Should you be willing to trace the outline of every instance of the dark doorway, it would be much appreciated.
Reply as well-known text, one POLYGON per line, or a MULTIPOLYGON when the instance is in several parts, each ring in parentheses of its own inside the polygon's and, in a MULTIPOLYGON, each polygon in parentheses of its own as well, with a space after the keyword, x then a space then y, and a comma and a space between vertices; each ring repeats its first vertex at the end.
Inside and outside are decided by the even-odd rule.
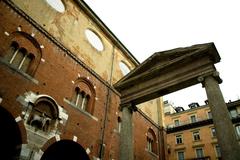
POLYGON ((82 146, 75 142, 70 140, 61 140, 51 145, 44 153, 41 159, 42 160, 90 160, 90 159, 87 154, 85 150, 82 146))
POLYGON ((17 124, 13 116, 6 110, 2 107, 0 105, 0 156, 4 159, 8 160, 12 160, 19 159, 20 154, 21 150, 22 139, 21 138, 21 133, 17 124))

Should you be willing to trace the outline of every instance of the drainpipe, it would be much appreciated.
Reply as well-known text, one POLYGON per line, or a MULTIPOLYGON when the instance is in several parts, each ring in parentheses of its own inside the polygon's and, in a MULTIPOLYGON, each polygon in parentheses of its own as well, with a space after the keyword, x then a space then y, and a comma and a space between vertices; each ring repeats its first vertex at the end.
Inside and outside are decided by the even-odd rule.
MULTIPOLYGON (((105 131, 107 120, 107 116, 109 105, 111 92, 109 87, 107 87, 107 93, 106 102, 104 108, 105 106, 105 113, 103 125, 103 129, 101 135, 100 145, 99 158, 102 159, 104 158, 104 154, 105 146, 104 141, 105 131)), ((110 73, 110 77, 109 82, 111 86, 112 84, 112 76, 113 72, 114 56, 115 46, 113 46, 112 53, 112 61, 110 73)))

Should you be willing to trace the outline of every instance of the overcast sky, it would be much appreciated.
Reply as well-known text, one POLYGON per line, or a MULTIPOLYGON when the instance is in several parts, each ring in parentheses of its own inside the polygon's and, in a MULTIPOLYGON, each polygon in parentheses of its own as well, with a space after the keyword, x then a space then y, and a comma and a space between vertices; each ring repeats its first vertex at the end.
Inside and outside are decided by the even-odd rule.
MULTIPOLYGON (((185 47, 197 44, 212 42, 214 42, 222 59, 220 63, 216 65, 223 82, 220 86, 226 101, 239 99, 240 93, 240 78, 239 74, 240 62, 240 16, 240 2, 237 0, 200 0, 196 1, 190 0, 84 0, 100 18, 140 62, 143 61, 155 52, 167 50, 180 47, 185 47)), ((198 102, 202 105, 207 98, 206 97, 205 90, 199 85, 170 94, 164 97, 164 100, 170 100, 177 106, 182 106, 186 108, 189 103, 194 102, 198 102)))

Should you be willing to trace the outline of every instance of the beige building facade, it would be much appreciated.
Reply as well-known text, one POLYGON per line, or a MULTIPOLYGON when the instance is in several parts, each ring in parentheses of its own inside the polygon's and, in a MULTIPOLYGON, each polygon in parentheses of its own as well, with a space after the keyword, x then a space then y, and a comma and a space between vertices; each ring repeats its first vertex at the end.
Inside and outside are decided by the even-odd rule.
MULTIPOLYGON (((216 135, 217 131, 213 123, 212 119, 212 115, 208 104, 201 106, 197 105, 197 103, 192 103, 190 109, 180 111, 176 113, 169 114, 169 113, 165 114, 165 122, 167 129, 167 151, 168 149, 169 160, 184 160, 182 159, 189 160, 216 160, 221 159, 221 153, 220 149, 216 135)), ((240 100, 226 103, 228 107, 229 115, 232 120, 233 126, 235 130, 238 140, 240 136, 240 123, 239 125, 240 119, 240 100)))

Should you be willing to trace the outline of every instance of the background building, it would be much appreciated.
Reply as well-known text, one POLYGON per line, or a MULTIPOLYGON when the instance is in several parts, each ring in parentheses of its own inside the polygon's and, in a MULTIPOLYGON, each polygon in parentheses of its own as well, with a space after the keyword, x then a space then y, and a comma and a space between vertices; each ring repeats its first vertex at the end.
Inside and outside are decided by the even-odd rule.
MULTIPOLYGON (((139 63, 127 49, 114 35, 84 2, 80 0, 58 0, 54 1, 46 0, 23 1, 19 0, 0 0, 0 108, 0 115, 1 131, 0 135, 1 147, 1 156, 14 159, 49 159, 58 157, 70 159, 119 159, 119 136, 121 132, 121 113, 118 108, 120 103, 119 93, 112 86, 125 75, 136 67, 139 63)), ((161 97, 139 105, 133 118, 134 148, 135 159, 165 159, 162 101, 161 97)))
MULTIPOLYGON (((216 130, 213 123, 212 119, 212 115, 208 104, 201 106, 200 107, 197 103, 193 103, 189 105, 190 109, 171 114, 165 114, 165 121, 167 129, 167 144, 169 159, 173 160, 174 159, 181 160, 185 159, 188 160, 201 159, 212 160, 221 159, 221 153, 216 136, 216 130)), ((229 116, 231 117, 236 134, 239 140, 240 134, 240 123, 239 125, 240 119, 240 100, 235 101, 227 103, 228 108, 229 112, 229 116)))

